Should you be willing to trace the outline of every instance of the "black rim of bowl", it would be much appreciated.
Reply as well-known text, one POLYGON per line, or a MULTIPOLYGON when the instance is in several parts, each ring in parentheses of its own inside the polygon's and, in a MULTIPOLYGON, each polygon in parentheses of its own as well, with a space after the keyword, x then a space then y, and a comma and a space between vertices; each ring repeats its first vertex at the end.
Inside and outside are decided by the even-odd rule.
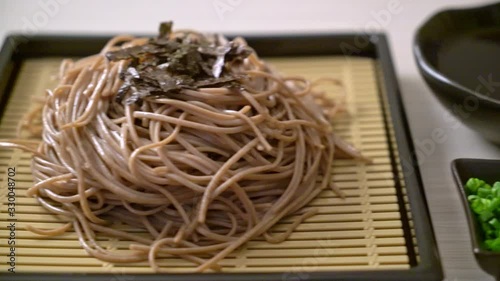
POLYGON ((500 8, 500 3, 494 3, 477 7, 473 7, 446 9, 438 12, 427 18, 418 28, 414 38, 413 49, 417 64, 423 72, 437 80, 450 86, 455 88, 460 91, 476 97, 481 101, 500 107, 500 100, 494 99, 484 95, 477 93, 474 91, 447 77, 440 72, 427 60, 426 56, 422 50, 423 34, 423 29, 434 19, 448 15, 452 15, 456 13, 460 13, 467 12, 473 14, 478 12, 492 9, 493 7, 500 8))

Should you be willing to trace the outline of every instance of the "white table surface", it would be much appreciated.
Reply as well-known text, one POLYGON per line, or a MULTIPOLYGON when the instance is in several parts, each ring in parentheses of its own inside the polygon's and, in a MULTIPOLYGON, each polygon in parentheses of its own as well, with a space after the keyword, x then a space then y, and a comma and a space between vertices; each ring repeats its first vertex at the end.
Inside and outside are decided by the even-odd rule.
POLYGON ((445 117, 446 111, 437 101, 418 74, 411 50, 414 33, 418 25, 435 12, 446 7, 464 7, 484 4, 492 1, 470 0, 374 0, 369 1, 353 0, 332 1, 324 0, 195 0, 176 1, 166 0, 162 1, 146 0, 139 1, 117 0, 110 1, 94 0, 0 0, 0 41, 9 33, 39 34, 43 33, 80 34, 151 33, 155 31, 159 22, 172 19, 178 27, 242 34, 303 33, 346 31, 384 30, 388 35, 414 141, 421 143, 431 138, 433 130, 442 128, 447 136, 445 143, 435 144, 435 149, 420 159, 420 166, 447 281, 489 281, 494 280, 481 271, 475 262, 471 249, 464 215, 455 189, 450 170, 450 160, 461 157, 500 158, 500 148, 485 141, 474 132, 458 123, 455 119, 445 117))

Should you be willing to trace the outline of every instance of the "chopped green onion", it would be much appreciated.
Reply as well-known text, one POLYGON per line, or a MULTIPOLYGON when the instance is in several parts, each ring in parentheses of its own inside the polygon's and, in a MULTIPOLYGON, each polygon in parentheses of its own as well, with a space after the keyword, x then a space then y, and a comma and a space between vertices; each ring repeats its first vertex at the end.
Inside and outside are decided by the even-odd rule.
POLYGON ((490 226, 491 224, 495 230, 500 230, 500 221, 496 218, 494 218, 490 220, 489 222, 490 226))
POLYGON ((471 209, 479 220, 484 237, 484 245, 488 250, 500 252, 500 181, 495 182, 492 186, 482 180, 475 178, 470 178, 467 182, 465 186, 468 196, 467 198, 471 209))
POLYGON ((475 178, 471 178, 467 181, 466 186, 467 190, 471 193, 473 194, 477 193, 478 188, 482 187, 485 183, 485 182, 479 179, 475 178))
POLYGON ((497 239, 489 239, 485 240, 485 244, 487 248, 493 251, 500 251, 500 238, 495 238, 497 239))
POLYGON ((492 188, 492 193, 495 197, 500 198, 500 182, 495 182, 495 183, 492 188))
POLYGON ((478 188, 477 193, 478 196, 484 198, 490 198, 492 195, 492 189, 490 188, 480 187, 482 188, 478 188))

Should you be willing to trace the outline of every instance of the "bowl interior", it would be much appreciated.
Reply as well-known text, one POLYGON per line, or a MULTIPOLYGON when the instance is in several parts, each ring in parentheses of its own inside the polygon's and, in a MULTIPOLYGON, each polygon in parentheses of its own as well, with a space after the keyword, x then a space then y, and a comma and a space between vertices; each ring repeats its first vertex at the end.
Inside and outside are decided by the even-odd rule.
POLYGON ((469 94, 473 94, 493 104, 500 106, 500 83, 495 83, 500 80, 500 73, 497 68, 500 63, 500 16, 500 3, 475 8, 448 10, 440 12, 433 16, 419 28, 415 41, 417 58, 420 64, 426 64, 427 70, 432 73, 438 78, 469 94))

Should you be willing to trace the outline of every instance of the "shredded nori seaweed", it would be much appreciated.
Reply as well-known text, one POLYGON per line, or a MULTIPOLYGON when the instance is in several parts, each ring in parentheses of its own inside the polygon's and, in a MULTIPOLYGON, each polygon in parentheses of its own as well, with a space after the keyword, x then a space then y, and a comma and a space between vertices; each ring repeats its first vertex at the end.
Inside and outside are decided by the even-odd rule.
POLYGON ((145 97, 157 98, 162 97, 173 97, 183 89, 195 89, 203 87, 238 87, 242 75, 233 75, 227 68, 228 63, 245 59, 251 52, 250 48, 232 41, 220 40, 220 36, 212 40, 205 39, 201 40, 190 40, 187 35, 185 37, 171 36, 173 22, 160 23, 159 37, 149 39, 147 44, 117 50, 106 54, 107 59, 111 61, 130 60, 128 68, 119 75, 124 82, 116 95, 116 101, 121 103, 124 99, 127 104, 135 103, 140 104, 145 97))

